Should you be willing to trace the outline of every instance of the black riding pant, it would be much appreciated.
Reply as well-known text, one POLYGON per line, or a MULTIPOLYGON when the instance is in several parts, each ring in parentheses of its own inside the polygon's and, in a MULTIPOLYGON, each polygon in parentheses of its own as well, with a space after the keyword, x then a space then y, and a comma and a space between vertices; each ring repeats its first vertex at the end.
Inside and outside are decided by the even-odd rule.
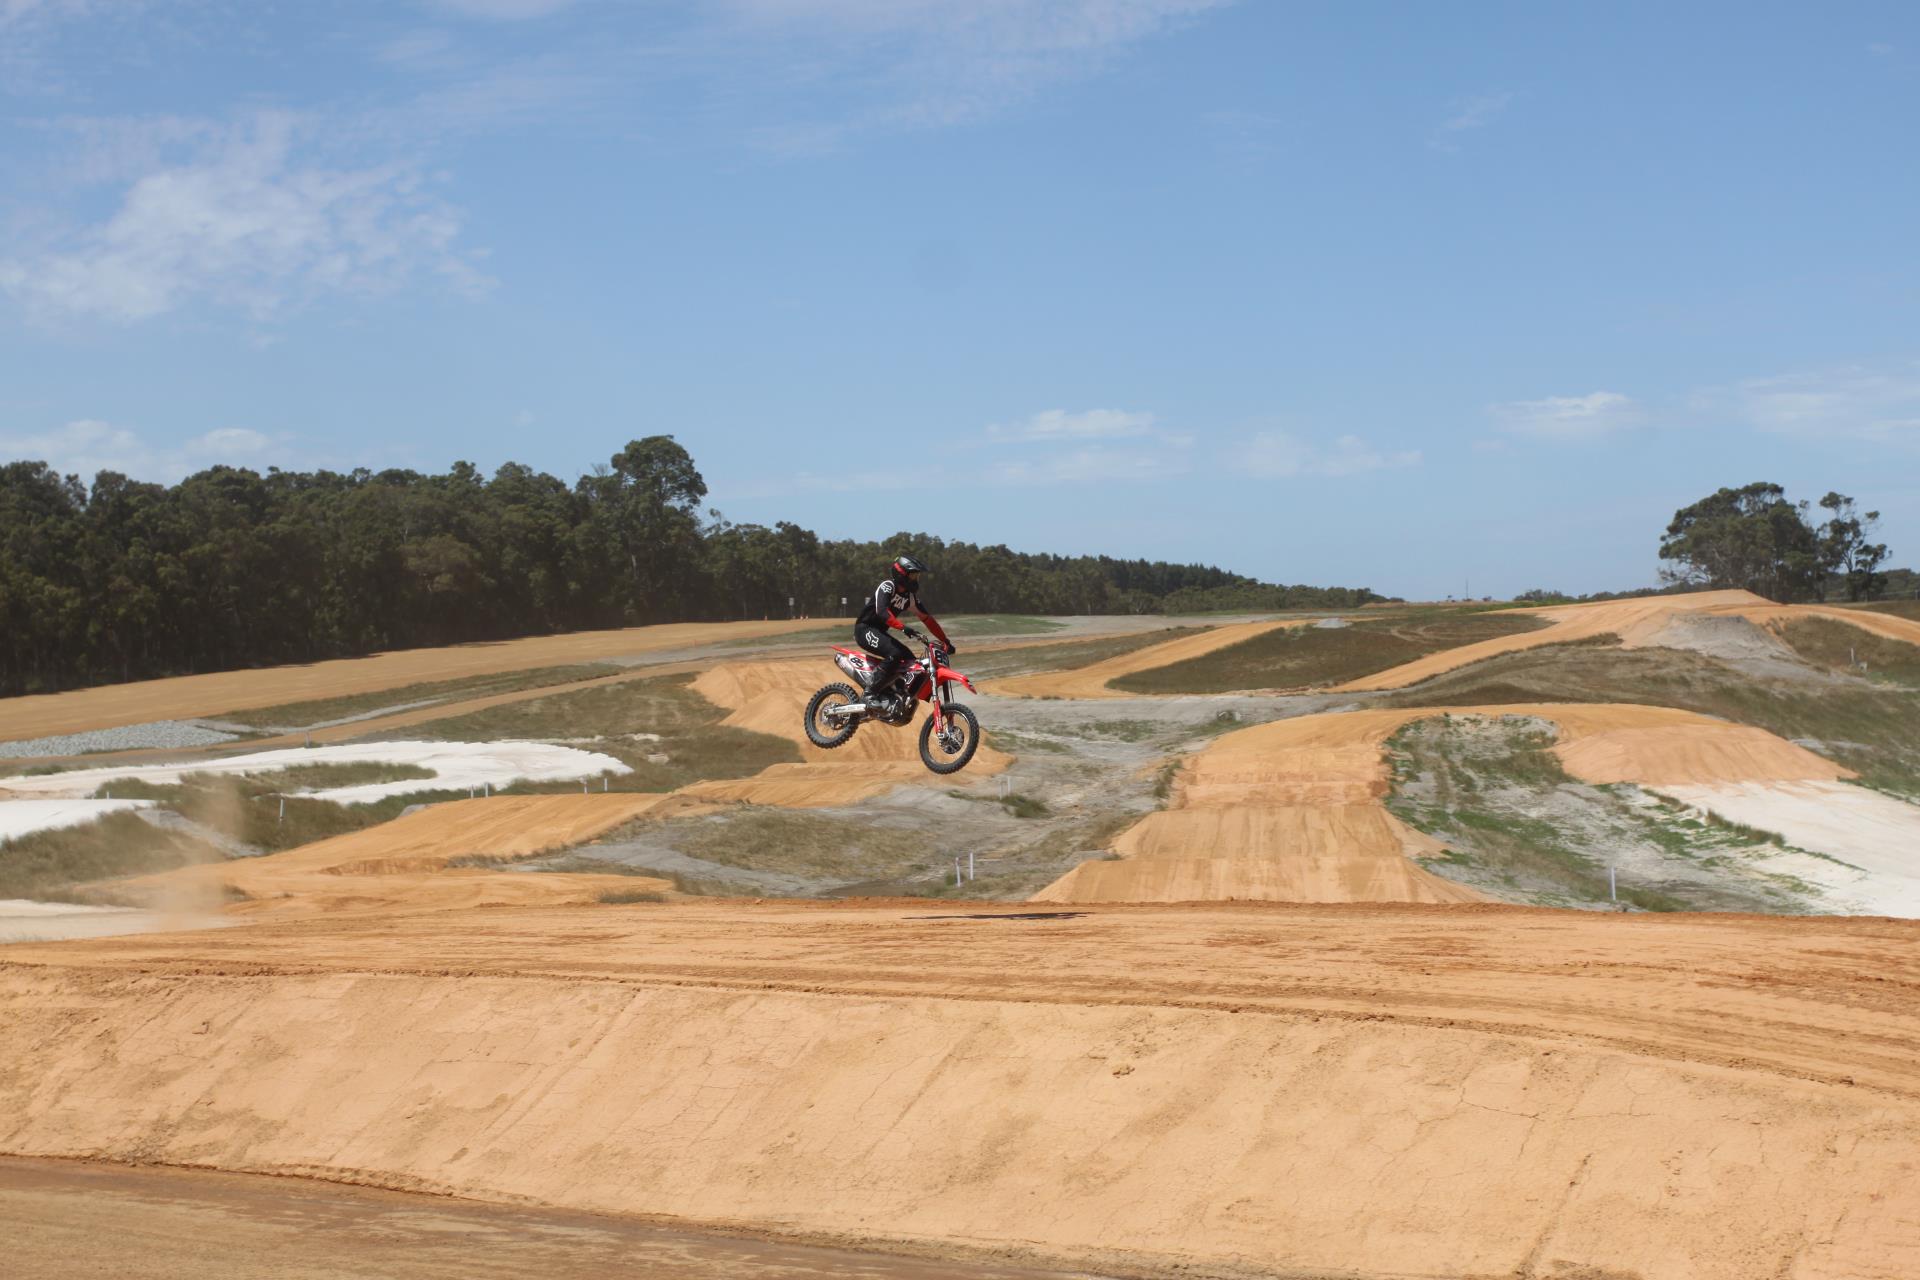
POLYGON ((857 623, 854 629, 854 638, 860 647, 882 659, 869 688, 876 692, 885 688, 898 674, 903 664, 911 661, 914 655, 906 645, 892 635, 889 629, 873 623, 857 623))

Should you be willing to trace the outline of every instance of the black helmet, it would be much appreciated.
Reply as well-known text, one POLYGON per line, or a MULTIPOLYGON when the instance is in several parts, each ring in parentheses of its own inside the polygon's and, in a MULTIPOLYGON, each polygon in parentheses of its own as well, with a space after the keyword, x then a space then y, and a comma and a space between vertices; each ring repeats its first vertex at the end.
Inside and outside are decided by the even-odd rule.
POLYGON ((916 558, 907 554, 902 554, 896 557, 892 565, 893 576, 896 582, 904 582, 911 586, 917 586, 920 575, 926 571, 926 566, 916 558))

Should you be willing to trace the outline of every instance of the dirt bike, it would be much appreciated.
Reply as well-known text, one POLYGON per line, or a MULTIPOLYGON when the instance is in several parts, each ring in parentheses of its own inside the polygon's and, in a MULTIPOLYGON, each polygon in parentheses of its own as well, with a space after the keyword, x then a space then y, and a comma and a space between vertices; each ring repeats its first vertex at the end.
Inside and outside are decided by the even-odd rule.
POLYGON ((955 700, 957 687, 978 693, 969 677, 948 667, 949 650, 937 641, 926 640, 928 655, 905 666, 897 677, 894 700, 884 700, 872 686, 872 678, 882 663, 878 657, 861 650, 835 646, 834 662, 860 685, 860 691, 845 683, 831 683, 814 692, 805 710, 805 728, 808 739, 819 748, 834 749, 849 741, 862 723, 872 720, 900 727, 912 722, 919 702, 929 702, 931 712, 919 734, 919 756, 928 769, 942 775, 957 772, 972 759, 980 742, 980 727, 971 708, 955 700))

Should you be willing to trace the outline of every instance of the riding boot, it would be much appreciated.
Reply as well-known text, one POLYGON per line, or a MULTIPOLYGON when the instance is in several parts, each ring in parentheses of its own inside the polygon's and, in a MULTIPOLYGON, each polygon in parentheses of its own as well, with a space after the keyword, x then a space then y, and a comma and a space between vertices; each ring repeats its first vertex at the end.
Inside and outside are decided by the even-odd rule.
POLYGON ((883 659, 875 670, 868 688, 869 697, 884 701, 890 699, 894 692, 891 687, 895 681, 900 665, 897 659, 883 659))

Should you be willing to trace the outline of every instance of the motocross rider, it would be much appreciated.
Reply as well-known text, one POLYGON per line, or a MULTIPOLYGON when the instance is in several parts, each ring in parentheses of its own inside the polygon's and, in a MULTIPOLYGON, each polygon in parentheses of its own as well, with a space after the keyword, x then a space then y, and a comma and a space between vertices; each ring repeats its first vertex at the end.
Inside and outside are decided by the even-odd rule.
POLYGON ((954 649, 940 623, 921 606, 918 597, 920 575, 927 571, 924 564, 910 555, 901 554, 892 562, 890 575, 881 581, 864 604, 854 626, 854 636, 860 647, 882 659, 869 687, 870 693, 897 712, 900 698, 911 690, 891 690, 903 664, 914 658, 911 650, 889 633, 897 628, 910 638, 925 639, 917 630, 902 621, 900 615, 910 609, 938 638, 950 654, 954 649))

